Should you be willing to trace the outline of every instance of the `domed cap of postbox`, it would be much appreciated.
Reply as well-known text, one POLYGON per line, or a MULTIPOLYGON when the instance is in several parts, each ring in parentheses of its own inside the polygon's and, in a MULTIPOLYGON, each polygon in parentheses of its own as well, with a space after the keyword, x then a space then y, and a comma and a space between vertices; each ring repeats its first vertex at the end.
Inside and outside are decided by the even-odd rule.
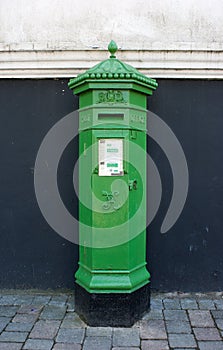
POLYGON ((152 79, 146 76, 133 67, 121 61, 116 58, 115 54, 118 49, 116 44, 113 40, 108 44, 108 49, 110 53, 110 58, 101 62, 88 70, 84 73, 80 74, 75 78, 71 79, 68 84, 69 88, 73 90, 76 95, 90 88, 98 88, 105 87, 105 83, 108 83, 109 85, 117 83, 122 86, 131 89, 135 89, 143 92, 148 94, 152 94, 152 91, 156 89, 158 85, 155 79, 152 79), (103 84, 100 87, 100 83, 103 84))

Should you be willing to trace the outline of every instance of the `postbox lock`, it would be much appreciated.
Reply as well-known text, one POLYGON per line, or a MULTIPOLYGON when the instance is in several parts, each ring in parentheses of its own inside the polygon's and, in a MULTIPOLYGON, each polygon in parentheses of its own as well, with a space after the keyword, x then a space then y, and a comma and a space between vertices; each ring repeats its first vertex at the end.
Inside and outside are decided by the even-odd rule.
POLYGON ((135 179, 133 180, 129 180, 128 183, 129 187, 129 191, 136 190, 137 188, 137 180, 135 179))

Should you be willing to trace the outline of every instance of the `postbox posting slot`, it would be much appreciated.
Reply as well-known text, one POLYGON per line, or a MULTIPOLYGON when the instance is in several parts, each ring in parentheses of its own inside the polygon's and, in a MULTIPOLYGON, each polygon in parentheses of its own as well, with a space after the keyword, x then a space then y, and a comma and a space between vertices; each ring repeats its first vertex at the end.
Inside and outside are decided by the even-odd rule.
POLYGON ((98 119, 100 120, 104 119, 105 120, 111 119, 112 120, 116 119, 114 120, 123 120, 124 118, 124 114, 122 113, 99 113, 98 115, 98 119))

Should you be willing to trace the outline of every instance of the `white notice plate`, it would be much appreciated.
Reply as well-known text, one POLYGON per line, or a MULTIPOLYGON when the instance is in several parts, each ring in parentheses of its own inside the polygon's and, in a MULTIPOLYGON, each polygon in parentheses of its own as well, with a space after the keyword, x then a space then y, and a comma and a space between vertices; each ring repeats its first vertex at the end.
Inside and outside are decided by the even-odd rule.
POLYGON ((123 170, 123 139, 117 139, 113 138, 115 139, 99 139, 99 148, 98 146, 99 154, 99 176, 122 176, 124 175, 123 170))

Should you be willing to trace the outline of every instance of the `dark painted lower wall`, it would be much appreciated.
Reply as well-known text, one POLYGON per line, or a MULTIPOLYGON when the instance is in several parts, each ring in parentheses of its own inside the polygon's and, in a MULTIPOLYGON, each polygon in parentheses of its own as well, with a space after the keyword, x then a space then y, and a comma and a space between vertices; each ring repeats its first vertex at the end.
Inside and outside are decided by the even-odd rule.
MULTIPOLYGON (((158 213, 148 229, 148 266, 152 275, 151 287, 163 291, 169 290, 190 291, 215 291, 223 289, 223 162, 223 120, 222 116, 223 104, 222 92, 223 88, 223 81, 181 80, 159 80, 159 87, 153 96, 148 99, 148 107, 166 122, 180 141, 187 159, 190 178, 188 197, 183 212, 174 226, 165 234, 160 234, 160 228, 171 198, 173 182, 170 166, 165 155, 159 146, 152 139, 148 140, 149 153, 156 164, 162 180, 162 200, 158 213)), ((0 185, 0 288, 73 288, 74 273, 77 268, 78 254, 78 246, 67 241, 54 232, 44 219, 40 211, 35 197, 33 173, 36 156, 42 140, 51 127, 65 115, 77 108, 78 101, 67 88, 67 80, 55 80, 0 80, 0 158, 1 162, 0 185)), ((73 169, 77 156, 77 138, 68 145, 61 159, 58 174, 58 182, 61 195, 69 211, 77 216, 77 203, 72 184, 73 169)))

